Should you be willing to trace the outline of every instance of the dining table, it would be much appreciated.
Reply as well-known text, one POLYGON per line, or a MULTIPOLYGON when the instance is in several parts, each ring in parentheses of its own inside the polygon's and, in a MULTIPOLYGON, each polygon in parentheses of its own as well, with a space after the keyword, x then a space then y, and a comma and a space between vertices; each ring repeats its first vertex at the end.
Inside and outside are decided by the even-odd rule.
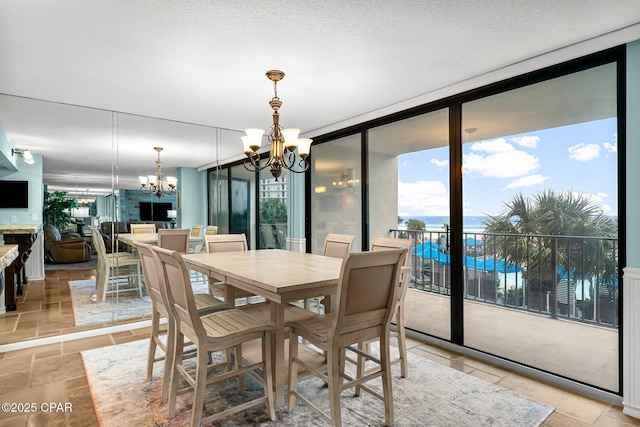
MULTIPOLYGON (((158 240, 158 233, 118 233, 116 236, 117 240, 130 246, 134 247, 136 243, 156 244, 158 240)), ((195 236, 190 236, 189 241, 190 244, 202 244, 204 241, 203 237, 195 236)))
POLYGON ((272 336, 272 365, 276 405, 284 405, 284 387, 287 375, 284 317, 285 305, 308 298, 335 294, 340 274, 342 259, 313 254, 274 249, 244 251, 185 254, 183 258, 188 268, 205 274, 214 280, 226 283, 225 301, 235 301, 235 289, 240 289, 263 297, 270 302, 270 318, 275 326, 275 332, 272 336))

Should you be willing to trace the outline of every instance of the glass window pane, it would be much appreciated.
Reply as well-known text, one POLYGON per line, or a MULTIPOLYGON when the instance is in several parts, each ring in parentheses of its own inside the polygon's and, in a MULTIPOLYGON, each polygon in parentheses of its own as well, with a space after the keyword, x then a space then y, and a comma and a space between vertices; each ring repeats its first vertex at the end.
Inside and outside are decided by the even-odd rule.
POLYGON ((449 109, 444 109, 369 130, 368 146, 369 178, 369 237, 388 237, 413 238, 415 246, 411 253, 412 271, 405 303, 405 321, 408 328, 446 339, 450 339, 450 269, 446 246, 449 215, 449 109))
POLYGON ((286 249, 288 200, 287 195, 287 191, 289 171, 284 171, 277 181, 268 169, 264 169, 259 174, 259 188, 258 192, 259 200, 259 249, 286 249))
POLYGON ((617 250, 618 246, 616 64, 609 64, 463 104, 463 187, 464 209, 465 344, 470 347, 612 391, 618 391, 618 309, 617 250))
POLYGON ((311 202, 312 216, 311 233, 312 245, 312 253, 322 253, 325 238, 330 233, 356 235, 352 250, 359 250, 361 246, 361 226, 362 222, 361 195, 361 150, 360 135, 358 134, 314 146, 312 150, 311 161, 312 172, 311 177, 311 184, 312 198, 311 202))

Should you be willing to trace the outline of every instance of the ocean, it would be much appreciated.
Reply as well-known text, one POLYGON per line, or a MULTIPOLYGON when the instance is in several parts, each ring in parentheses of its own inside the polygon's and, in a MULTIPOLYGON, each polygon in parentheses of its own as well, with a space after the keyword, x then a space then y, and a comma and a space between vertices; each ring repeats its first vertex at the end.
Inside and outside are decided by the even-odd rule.
MULTIPOLYGON (((444 229, 443 224, 450 224, 450 216, 407 216, 402 218, 405 222, 410 219, 416 219, 425 222, 425 231, 441 231, 444 229)), ((482 232, 484 228, 484 224, 487 219, 487 216, 465 216, 463 219, 463 231, 466 233, 482 232)))

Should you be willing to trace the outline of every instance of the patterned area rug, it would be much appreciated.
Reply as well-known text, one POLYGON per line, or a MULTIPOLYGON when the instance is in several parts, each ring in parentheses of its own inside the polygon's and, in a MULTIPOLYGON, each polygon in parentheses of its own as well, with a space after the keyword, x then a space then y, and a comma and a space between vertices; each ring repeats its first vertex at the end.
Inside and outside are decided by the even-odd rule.
MULTIPOLYGON (((120 294, 117 299, 108 295, 104 303, 101 298, 97 298, 95 302, 91 298, 96 291, 96 285, 95 280, 68 281, 71 294, 76 326, 83 325, 101 323, 116 323, 119 321, 151 316, 151 301, 143 285, 143 296, 141 299, 138 293, 134 291, 120 294)), ((208 292, 207 283, 193 283, 193 289, 195 293, 204 293, 208 292)))
MULTIPOLYGON (((438 427, 461 426, 495 426, 514 427, 538 426, 553 412, 553 408, 476 378, 409 353, 409 376, 403 379, 399 378, 399 365, 394 365, 393 388, 396 426, 434 426, 438 427)), ((148 339, 115 346, 85 351, 82 354, 97 414, 102 426, 163 426, 180 427, 189 425, 191 406, 191 392, 178 396, 178 415, 169 421, 167 404, 160 402, 161 362, 156 363, 153 380, 146 381, 146 362, 148 339)), ((310 410, 300 404, 289 414, 284 407, 276 409, 277 421, 271 422, 262 407, 253 408, 211 425, 220 426, 327 426, 310 410)), ((343 426, 376 426, 384 424, 384 408, 380 401, 365 393, 360 397, 352 397, 352 390, 345 390, 341 397, 343 426)), ((237 395, 234 381, 207 388, 205 415, 221 410, 231 403, 237 404, 262 392, 259 386, 248 378, 245 396, 237 395)), ((327 390, 318 379, 310 378, 299 384, 298 388, 316 402, 326 402, 327 390)))

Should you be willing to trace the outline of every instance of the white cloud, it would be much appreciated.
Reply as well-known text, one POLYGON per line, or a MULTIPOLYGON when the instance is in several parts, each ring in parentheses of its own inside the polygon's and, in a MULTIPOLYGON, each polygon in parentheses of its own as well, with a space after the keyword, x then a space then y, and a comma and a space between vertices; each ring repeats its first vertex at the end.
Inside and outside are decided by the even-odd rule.
POLYGON ((447 167, 449 163, 449 161, 448 160, 444 160, 434 159, 433 158, 429 161, 433 164, 439 167, 447 167))
POLYGON ((516 180, 507 185, 506 184, 506 188, 513 189, 513 188, 528 187, 536 185, 541 184, 550 179, 550 177, 546 177, 539 174, 531 175, 516 180))
POLYGON ((609 215, 613 213, 613 210, 610 205, 606 204, 601 204, 600 206, 603 211, 603 212, 605 215, 609 215))
POLYGON ((471 149, 473 151, 488 153, 498 153, 511 152, 515 150, 513 146, 507 142, 504 138, 499 138, 492 140, 487 140, 472 144, 471 149))
POLYGON ((422 180, 412 183, 398 182, 398 207, 399 215, 403 217, 408 216, 441 216, 448 215, 449 209, 449 193, 447 187, 440 181, 426 181, 422 180))
POLYGON ((613 144, 606 142, 604 142, 603 145, 604 149, 608 152, 615 153, 617 152, 617 142, 616 142, 613 144))
POLYGON ((581 161, 588 161, 593 160, 599 157, 600 153, 600 147, 596 144, 588 144, 580 143, 568 148, 569 158, 574 160, 581 161))
POLYGON ((523 176, 529 174, 540 167, 538 158, 525 152, 517 150, 512 150, 486 155, 472 153, 463 156, 463 171, 465 175, 477 173, 484 177, 505 178, 511 178, 523 176))
POLYGON ((510 138, 510 140, 523 147, 532 148, 536 148, 538 143, 539 143, 540 139, 538 136, 523 136, 521 137, 514 137, 510 138))

